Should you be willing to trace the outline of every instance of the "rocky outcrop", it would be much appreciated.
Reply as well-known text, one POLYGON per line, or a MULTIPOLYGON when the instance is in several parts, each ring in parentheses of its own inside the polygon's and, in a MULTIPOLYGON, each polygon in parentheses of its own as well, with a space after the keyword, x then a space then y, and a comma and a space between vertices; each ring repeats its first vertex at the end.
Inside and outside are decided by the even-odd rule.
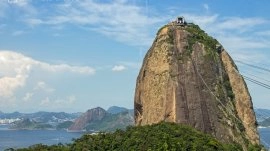
POLYGON ((106 111, 103 109, 99 107, 95 108, 89 110, 83 114, 78 118, 75 120, 74 124, 71 125, 68 130, 71 131, 80 131, 85 130, 85 129, 89 123, 94 121, 98 121, 102 120, 105 116, 106 115, 106 111))
POLYGON ((160 29, 152 46, 147 53, 137 79, 134 107, 135 121, 136 125, 144 125, 156 123, 163 121, 188 124, 199 130, 210 134, 222 141, 227 143, 236 142, 242 145, 245 151, 249 144, 259 144, 259 138, 256 127, 256 121, 250 96, 244 80, 238 72, 236 67, 233 61, 228 54, 218 42, 218 41, 209 36, 196 25, 192 24, 184 26, 177 26, 173 24, 168 24, 160 29))
POLYGON ((127 126, 134 125, 134 118, 133 113, 132 113, 127 109, 119 107, 113 106, 115 107, 110 108, 110 111, 113 111, 113 114, 108 112, 103 109, 99 107, 95 108, 89 110, 83 114, 78 118, 75 121, 68 129, 70 131, 87 131, 91 132, 104 131, 108 132, 109 131, 113 131, 117 129, 125 129, 127 126), (113 109, 118 109, 116 110, 111 110, 113 109))
POLYGON ((255 114, 251 100, 251 97, 249 93, 245 82, 243 78, 239 73, 233 61, 226 51, 221 52, 221 58, 224 65, 225 69, 228 74, 230 80, 230 84, 235 97, 235 105, 237 113, 243 124, 246 131, 246 133, 250 141, 254 143, 259 143, 259 138, 258 133, 256 127, 256 121, 255 114))

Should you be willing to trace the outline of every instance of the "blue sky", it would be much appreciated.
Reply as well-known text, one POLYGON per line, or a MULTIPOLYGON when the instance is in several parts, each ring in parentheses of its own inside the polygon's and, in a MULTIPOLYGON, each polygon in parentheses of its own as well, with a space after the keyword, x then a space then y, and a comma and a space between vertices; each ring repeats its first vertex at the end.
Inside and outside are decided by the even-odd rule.
MULTIPOLYGON (((181 0, 177 1, 173 0, 78 0, 0 0, 0 111, 9 112, 18 111, 22 112, 47 111, 62 111, 71 112, 84 111, 90 108, 100 106, 106 109, 110 106, 115 105, 133 108, 133 100, 136 81, 143 57, 150 47, 158 29, 165 24, 173 20, 180 15, 185 17, 187 21, 195 23, 212 36, 219 40, 234 59, 264 67, 269 69, 270 63, 269 59, 270 55, 270 16, 268 12, 270 5, 268 1, 239 0, 232 2, 221 0, 216 1, 212 0, 199 1, 195 0, 187 1, 181 0)), ((270 91, 248 82, 248 86, 252 95, 254 106, 260 108, 270 108, 270 91)), ((237 62, 241 72, 250 75, 266 79, 262 82, 268 83, 269 73, 254 69, 237 62)))

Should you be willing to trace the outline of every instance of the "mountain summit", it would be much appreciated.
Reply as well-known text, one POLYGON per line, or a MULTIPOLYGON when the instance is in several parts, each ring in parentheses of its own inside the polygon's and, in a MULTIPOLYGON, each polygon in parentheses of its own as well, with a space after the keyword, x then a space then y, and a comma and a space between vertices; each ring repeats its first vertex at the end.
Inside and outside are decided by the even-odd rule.
POLYGON ((168 122, 183 123, 191 126, 197 129, 212 135, 222 142, 229 143, 235 142, 239 144, 246 150, 250 144, 254 145, 259 144, 259 136, 257 130, 257 124, 250 95, 245 82, 232 59, 217 40, 209 36, 195 24, 185 22, 183 18, 178 18, 177 21, 170 23, 159 30, 155 39, 151 47, 145 57, 139 74, 137 80, 134 106, 135 119, 136 125, 145 125, 157 123, 163 121, 168 122))

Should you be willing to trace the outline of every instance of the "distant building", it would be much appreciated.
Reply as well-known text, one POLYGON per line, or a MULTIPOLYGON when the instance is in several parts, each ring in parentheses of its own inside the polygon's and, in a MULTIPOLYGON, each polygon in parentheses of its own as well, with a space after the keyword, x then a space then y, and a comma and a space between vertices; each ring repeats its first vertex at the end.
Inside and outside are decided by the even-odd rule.
POLYGON ((10 124, 17 121, 18 121, 22 120, 18 118, 12 119, 8 119, 4 118, 6 119, 0 119, 0 124, 10 124))
POLYGON ((183 16, 179 16, 181 17, 177 17, 176 22, 177 25, 186 25, 187 24, 183 16))

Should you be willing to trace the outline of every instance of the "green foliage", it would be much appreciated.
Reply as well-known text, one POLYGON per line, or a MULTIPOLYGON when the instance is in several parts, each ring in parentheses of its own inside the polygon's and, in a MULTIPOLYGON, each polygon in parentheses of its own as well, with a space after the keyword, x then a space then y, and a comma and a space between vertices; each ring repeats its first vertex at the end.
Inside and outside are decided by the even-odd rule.
POLYGON ((72 144, 64 145, 60 144, 51 146, 43 145, 40 144, 23 149, 19 149, 19 151, 30 151, 37 150, 41 151, 62 150, 91 150, 108 151, 106 150, 125 151, 127 150, 136 151, 138 150, 143 151, 167 150, 178 151, 196 150, 201 151, 211 151, 222 150, 220 151, 242 150, 241 146, 236 144, 223 144, 219 142, 215 139, 209 135, 204 134, 188 126, 171 123, 166 123, 162 122, 162 123, 152 125, 132 127, 131 126, 126 129, 126 131, 118 130, 113 133, 100 133, 96 135, 85 135, 80 138, 75 140, 72 144))
POLYGON ((132 116, 128 113, 130 112, 126 111, 121 113, 115 114, 106 114, 104 118, 102 120, 98 120, 90 122, 86 127, 86 130, 89 131, 115 131, 117 129, 125 129, 127 126, 135 124, 133 122, 132 116))
POLYGON ((68 151, 71 149, 66 145, 64 145, 60 143, 58 145, 46 146, 48 145, 38 144, 31 146, 28 148, 17 149, 17 150, 11 148, 9 149, 4 150, 7 151, 68 151))
POLYGON ((167 25, 162 26, 159 30, 158 29, 157 35, 165 28, 169 26, 167 25))
POLYGON ((49 124, 46 124, 33 121, 27 118, 28 119, 24 119, 20 121, 15 122, 11 127, 11 129, 46 129, 53 128, 53 126, 49 124))
POLYGON ((199 26, 191 23, 186 28, 186 30, 191 34, 188 37, 188 50, 190 55, 193 51, 192 46, 197 42, 204 44, 205 47, 209 57, 214 59, 217 60, 217 56, 216 46, 218 43, 218 41, 210 36, 206 33, 204 32, 206 31, 201 30, 199 26))
POLYGON ((72 121, 67 121, 63 122, 57 125, 56 129, 66 129, 70 127, 73 123, 72 121))
POLYGON ((248 151, 259 151, 263 150, 264 147, 261 145, 251 145, 251 143, 248 147, 248 151))
POLYGON ((169 38, 168 38, 167 42, 172 45, 174 44, 174 40, 175 36, 174 32, 172 28, 168 28, 168 34, 169 38))
POLYGON ((224 84, 223 84, 227 92, 228 97, 232 100, 234 100, 235 96, 232 89, 229 79, 228 75, 225 75, 224 78, 224 84))

